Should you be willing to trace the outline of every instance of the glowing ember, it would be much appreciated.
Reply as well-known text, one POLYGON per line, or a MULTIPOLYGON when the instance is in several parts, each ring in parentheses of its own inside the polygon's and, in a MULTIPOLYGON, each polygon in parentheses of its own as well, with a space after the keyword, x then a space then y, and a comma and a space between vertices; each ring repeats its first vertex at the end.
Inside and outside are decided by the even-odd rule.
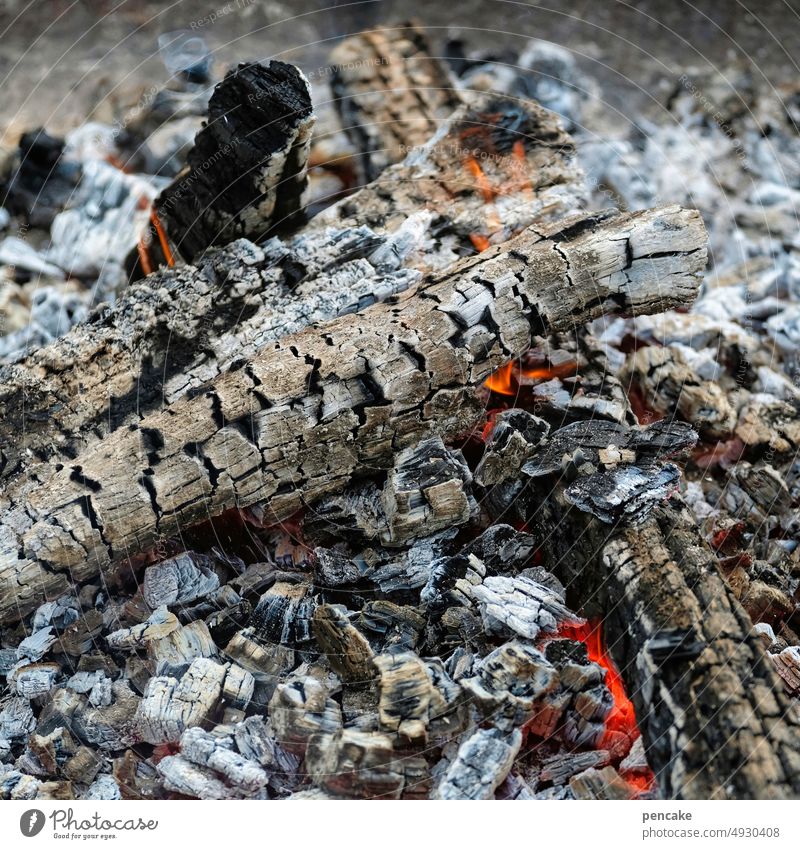
POLYGON ((498 369, 486 380, 484 385, 493 392, 507 396, 514 396, 518 394, 520 386, 523 382, 528 383, 572 376, 577 371, 577 362, 571 361, 555 365, 550 364, 546 365, 539 364, 527 366, 516 361, 512 361, 498 369))
POLYGON ((489 240, 486 236, 479 234, 470 234, 469 238, 478 252, 483 252, 491 246, 489 240))
MULTIPOLYGON (((606 737, 610 732, 619 731, 625 733, 633 742, 639 735, 633 705, 626 694, 621 677, 605 646, 600 621, 591 621, 582 626, 563 626, 559 631, 559 636, 584 643, 587 649, 589 659, 606 669, 606 684, 611 692, 614 700, 614 706, 606 721, 606 737)), ((600 748, 604 748, 601 740, 600 748)))
POLYGON ((169 267, 174 267, 174 261, 164 229, 156 212, 155 208, 153 208, 150 215, 151 221, 158 236, 161 247, 169 267))

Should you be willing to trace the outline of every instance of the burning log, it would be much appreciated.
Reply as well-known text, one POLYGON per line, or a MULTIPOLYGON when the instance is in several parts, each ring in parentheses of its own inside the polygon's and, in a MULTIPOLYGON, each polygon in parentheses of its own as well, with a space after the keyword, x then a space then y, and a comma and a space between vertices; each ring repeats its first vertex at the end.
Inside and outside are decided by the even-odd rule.
MULTIPOLYGON (((390 167, 385 177, 399 188, 388 196, 382 184, 371 184, 315 219, 287 244, 271 239, 261 249, 243 239, 207 255, 196 265, 164 269, 130 287, 113 308, 103 307, 85 324, 15 364, 0 368, 0 476, 9 480, 35 461, 67 462, 89 444, 211 380, 243 357, 252 356, 281 336, 335 316, 357 311, 406 289, 419 281, 419 272, 451 265, 475 232, 500 241, 532 224, 563 216, 577 208, 582 200, 581 175, 574 163, 574 147, 553 116, 535 105, 494 99, 463 108, 408 162, 390 167), (497 188, 495 223, 488 229, 485 191, 465 169, 468 158, 482 153, 484 178, 497 188), (516 123, 504 129, 503 118, 513 106, 516 123), (454 193, 459 199, 457 212, 451 212, 454 193), (442 211, 431 219, 429 209, 442 211), (488 135, 474 136, 477 127, 488 135)), ((47 474, 48 466, 39 463, 38 474, 47 474)))
POLYGON ((670 206, 648 212, 574 219, 543 232, 524 232, 503 247, 464 261, 446 274, 433 275, 395 303, 382 304, 286 338, 251 361, 241 363, 198 394, 183 399, 135 426, 115 431, 64 468, 58 463, 45 486, 29 480, 24 506, 18 503, 3 515, 0 621, 12 621, 67 587, 67 570, 88 577, 186 526, 232 507, 258 504, 279 519, 322 496, 342 489, 366 467, 389 466, 395 450, 434 435, 453 437, 471 430, 483 416, 471 390, 503 362, 526 351, 533 332, 561 331, 606 312, 642 313, 688 302, 694 297, 699 274, 705 263, 705 231, 697 214, 670 206))
POLYGON ((380 27, 346 39, 331 54, 334 70, 331 86, 345 131, 360 153, 360 170, 365 181, 373 181, 389 165, 403 159, 409 149, 425 143, 437 130, 439 125, 460 103, 460 97, 446 69, 433 55, 423 31, 412 22, 395 27, 380 27))
POLYGON ((631 692, 650 765, 654 769, 662 795, 668 798, 796 798, 800 788, 796 766, 800 757, 800 716, 795 705, 788 699, 752 623, 717 568, 717 560, 684 507, 675 498, 638 528, 610 526, 573 509, 550 513, 549 519, 570 532, 548 547, 565 580, 579 576, 586 603, 606 611, 605 630, 609 648, 631 692))
POLYGON ((288 228, 301 212, 301 197, 307 181, 306 168, 314 118, 307 81, 296 67, 273 59, 268 65, 240 64, 215 89, 208 104, 208 122, 198 134, 188 157, 188 172, 181 175, 156 198, 155 208, 170 237, 187 260, 191 260, 213 245, 223 244, 242 238, 257 240, 276 227, 288 228))

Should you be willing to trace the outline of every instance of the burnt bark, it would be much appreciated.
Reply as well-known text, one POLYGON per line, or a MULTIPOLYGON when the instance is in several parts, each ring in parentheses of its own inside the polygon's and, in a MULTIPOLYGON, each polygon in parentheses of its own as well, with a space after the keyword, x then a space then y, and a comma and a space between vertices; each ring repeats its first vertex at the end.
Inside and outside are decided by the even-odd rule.
POLYGON ((172 240, 186 259, 191 260, 212 245, 225 244, 239 238, 258 239, 273 229, 290 227, 302 213, 301 198, 307 182, 306 168, 314 119, 308 83, 297 67, 273 59, 268 65, 242 63, 215 88, 209 102, 207 124, 199 131, 188 157, 188 170, 167 187, 156 200, 155 207, 172 240))
POLYGON ((461 103, 461 98, 446 68, 433 54, 423 31, 412 22, 395 27, 379 27, 346 39, 332 53, 334 71, 331 84, 344 129, 360 153, 359 166, 365 181, 373 181, 387 165, 402 160, 410 148, 423 144, 436 130, 439 122, 461 103))
POLYGON ((483 414, 473 389, 501 364, 525 352, 533 335, 566 330, 604 313, 642 313, 660 311, 692 302, 706 258, 706 236, 699 214, 673 206, 639 213, 577 217, 544 230, 531 228, 503 245, 457 264, 447 272, 428 276, 419 286, 390 301, 283 338, 248 361, 238 363, 212 383, 135 424, 113 432, 67 465, 58 463, 44 484, 36 475, 22 481, 0 524, 0 621, 10 621, 33 609, 42 599, 90 577, 190 525, 231 508, 258 504, 277 520, 327 494, 340 490, 361 473, 390 466, 396 451, 435 434, 450 440, 478 425, 483 414))
POLYGON ((575 601, 604 614, 604 632, 609 650, 622 674, 634 706, 650 764, 664 798, 693 799, 795 799, 800 793, 800 716, 796 703, 786 696, 771 661, 749 617, 718 570, 717 559, 688 512, 677 497, 658 509, 638 528, 606 524, 553 498, 542 521, 552 523, 548 546, 559 577, 581 593, 575 601))

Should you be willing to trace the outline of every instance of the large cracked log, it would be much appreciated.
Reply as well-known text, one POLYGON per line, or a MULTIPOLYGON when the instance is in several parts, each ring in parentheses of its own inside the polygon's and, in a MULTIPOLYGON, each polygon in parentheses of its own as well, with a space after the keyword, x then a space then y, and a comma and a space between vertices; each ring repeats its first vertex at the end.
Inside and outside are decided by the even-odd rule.
POLYGON ((475 428, 484 415, 472 389, 503 363, 527 350, 534 334, 564 331, 608 312, 638 314, 685 305, 693 300, 706 258, 705 231, 698 213, 673 206, 620 216, 611 213, 573 218, 545 230, 526 231, 502 246, 466 260, 392 300, 284 338, 248 362, 240 362, 203 390, 106 437, 67 465, 59 464, 44 485, 31 478, 25 497, 7 508, 0 524, 0 623, 26 614, 44 598, 88 578, 192 524, 231 508, 258 504, 277 520, 342 487, 368 469, 389 467, 396 451, 434 434, 450 440, 475 428))
POLYGON ((797 798, 800 793, 800 713, 795 702, 787 697, 752 623, 718 569, 716 557, 678 497, 656 511, 644 524, 634 528, 605 524, 553 497, 542 521, 549 526, 547 549, 560 577, 580 594, 578 601, 604 613, 604 631, 609 650, 620 669, 636 709, 637 722, 644 739, 648 762, 655 771, 661 793, 667 798, 710 799, 797 798))
POLYGON ((418 279, 407 255, 413 254, 415 268, 425 271, 451 264, 473 232, 499 242, 533 223, 566 215, 582 203, 582 179, 574 161, 574 147, 554 116, 537 106, 491 99, 457 111, 436 136, 408 162, 389 168, 380 183, 371 184, 313 221, 286 245, 273 240, 260 249, 243 240, 207 255, 199 265, 163 270, 131 286, 114 307, 99 308, 84 325, 19 362, 0 368, 0 479, 12 478, 33 461, 68 462, 89 444, 215 377, 237 357, 249 356, 279 336, 354 310, 404 289, 418 279), (466 170, 465 155, 482 155, 484 180, 496 188, 492 204, 486 204, 485 186, 466 170), (518 124, 504 127, 502 103, 513 108, 518 124), (419 222, 420 238, 415 241, 409 218, 419 222), (452 198, 458 195, 457 214, 453 214, 452 198), (488 131, 474 138, 471 128, 488 131))

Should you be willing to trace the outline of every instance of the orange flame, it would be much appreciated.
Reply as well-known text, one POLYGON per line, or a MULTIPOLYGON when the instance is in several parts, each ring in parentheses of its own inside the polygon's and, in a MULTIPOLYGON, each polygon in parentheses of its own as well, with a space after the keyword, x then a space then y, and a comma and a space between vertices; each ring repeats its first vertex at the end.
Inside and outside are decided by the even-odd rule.
POLYGON ((478 252, 483 252, 491 246, 489 240, 486 236, 479 234, 470 234, 469 238, 478 252))
MULTIPOLYGON (((586 646, 589 659, 606 669, 605 683, 613 697, 613 708, 605 722, 605 731, 598 745, 599 749, 615 750, 614 738, 624 734, 633 743, 640 736, 633 704, 628 697, 620 674, 606 647, 602 634, 602 626, 600 621, 591 621, 579 626, 569 625, 562 625, 558 633, 559 637, 583 642, 586 646)), ((655 785, 655 777, 650 769, 643 773, 623 773, 626 780, 640 792, 647 792, 655 785)))
POLYGON ((518 394, 520 383, 567 377, 575 374, 577 367, 577 362, 571 360, 557 365, 537 366, 526 366, 515 361, 511 361, 498 369, 486 380, 484 385, 493 392, 503 395, 512 396, 518 394))
POLYGON ((169 267, 174 267, 174 260, 170 249, 165 231, 156 211, 155 207, 152 207, 150 215, 151 221, 157 233, 161 247, 169 267))
MULTIPOLYGON (((625 733, 631 740, 635 740, 639 735, 633 704, 627 696, 620 674, 607 651, 602 635, 601 622, 593 621, 580 626, 564 625, 559 631, 559 636, 584 643, 590 660, 602 666, 606 671, 606 684, 613 697, 614 706, 606 721, 606 732, 604 740, 610 732, 619 731, 625 733)), ((600 748, 604 747, 601 740, 600 748)))

